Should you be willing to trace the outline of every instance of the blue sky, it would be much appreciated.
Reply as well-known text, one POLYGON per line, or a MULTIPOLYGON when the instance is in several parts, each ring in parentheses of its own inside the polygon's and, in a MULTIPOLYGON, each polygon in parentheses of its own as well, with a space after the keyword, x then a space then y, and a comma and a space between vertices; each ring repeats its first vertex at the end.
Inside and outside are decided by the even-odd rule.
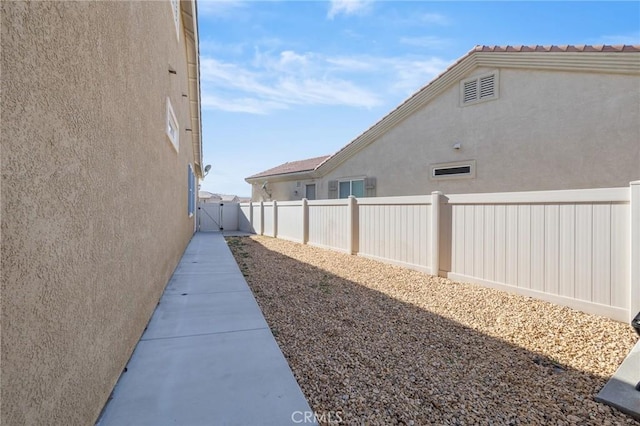
POLYGON ((201 190, 249 197, 251 190, 243 178, 286 162, 335 153, 477 45, 618 44, 640 44, 640 2, 506 2, 450 2, 345 0, 327 1, 223 1, 201 0, 198 4, 202 103, 204 164, 212 164, 211 171, 201 185, 201 190))

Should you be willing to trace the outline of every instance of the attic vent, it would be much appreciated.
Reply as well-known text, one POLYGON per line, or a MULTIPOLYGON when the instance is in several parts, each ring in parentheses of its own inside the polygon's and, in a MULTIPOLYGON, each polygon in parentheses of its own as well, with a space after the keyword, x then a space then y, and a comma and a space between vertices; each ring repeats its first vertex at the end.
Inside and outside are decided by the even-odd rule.
POLYGON ((468 178, 475 178, 475 160, 467 160, 469 161, 435 164, 431 165, 431 178, 434 179, 468 178))
POLYGON ((461 105, 466 105, 486 100, 496 99, 498 96, 498 72, 496 71, 491 73, 478 76, 461 81, 461 105))
POLYGON ((495 96, 495 75, 491 75, 487 76, 479 79, 480 91, 480 99, 483 99, 495 96))
POLYGON ((474 81, 468 81, 464 83, 463 103, 466 103, 471 102, 477 100, 477 80, 472 80, 474 81))

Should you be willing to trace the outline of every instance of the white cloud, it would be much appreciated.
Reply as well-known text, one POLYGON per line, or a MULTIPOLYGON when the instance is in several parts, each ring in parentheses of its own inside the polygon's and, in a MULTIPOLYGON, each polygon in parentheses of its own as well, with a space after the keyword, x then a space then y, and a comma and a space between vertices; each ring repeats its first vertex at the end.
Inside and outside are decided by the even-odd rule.
POLYGON ((330 0, 330 8, 327 17, 332 20, 335 16, 342 14, 347 15, 361 14, 365 12, 369 9, 371 1, 367 0, 330 0))
POLYGON ((236 64, 226 63, 207 57, 201 58, 202 103, 204 108, 218 109, 228 111, 265 114, 295 105, 340 105, 369 108, 379 105, 382 100, 372 91, 340 77, 325 75, 322 65, 323 61, 310 55, 301 55, 286 50, 275 57, 262 54, 260 60, 256 62, 261 68, 242 67, 236 64), (308 62, 314 60, 313 66, 308 62))
POLYGON ((248 46, 246 42, 238 43, 223 43, 214 39, 209 38, 205 39, 200 37, 199 44, 199 49, 202 54, 216 54, 233 55, 238 56, 243 54, 247 50, 248 46))
POLYGON ((372 56, 332 57, 312 52, 300 53, 289 49, 278 52, 257 52, 250 64, 244 65, 226 62, 205 56, 201 57, 202 108, 257 114, 267 114, 300 105, 331 105, 358 108, 373 108, 384 104, 386 99, 409 95, 419 89, 444 70, 449 63, 439 58, 409 57, 376 57, 372 56))
POLYGON ((416 59, 396 62, 394 65, 396 75, 396 79, 392 86, 394 89, 404 93, 408 96, 412 94, 429 83, 433 79, 444 71, 450 63, 440 58, 432 58, 424 60, 416 59))
POLYGON ((265 115, 278 110, 288 109, 287 105, 273 101, 250 98, 217 97, 210 94, 204 94, 201 99, 202 108, 233 112, 265 115))
POLYGON ((337 57, 333 58, 327 58, 327 63, 333 66, 336 70, 340 71, 351 72, 356 72, 369 71, 374 70, 376 66, 374 62, 369 58, 361 58, 357 59, 352 57, 337 57))

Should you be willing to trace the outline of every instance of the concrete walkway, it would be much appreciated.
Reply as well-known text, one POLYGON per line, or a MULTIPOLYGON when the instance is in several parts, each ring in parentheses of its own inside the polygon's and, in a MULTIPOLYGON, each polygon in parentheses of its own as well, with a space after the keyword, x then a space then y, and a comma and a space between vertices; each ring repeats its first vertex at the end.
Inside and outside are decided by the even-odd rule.
POLYGON ((114 389, 112 397, 97 424, 101 426, 121 425, 181 425, 186 426, 207 425, 276 425, 299 424, 310 409, 221 233, 196 233, 188 246, 127 366, 114 389))
POLYGON ((636 385, 640 384, 640 342, 639 340, 612 377, 598 394, 595 399, 600 402, 610 405, 640 421, 640 390, 636 390, 636 385))

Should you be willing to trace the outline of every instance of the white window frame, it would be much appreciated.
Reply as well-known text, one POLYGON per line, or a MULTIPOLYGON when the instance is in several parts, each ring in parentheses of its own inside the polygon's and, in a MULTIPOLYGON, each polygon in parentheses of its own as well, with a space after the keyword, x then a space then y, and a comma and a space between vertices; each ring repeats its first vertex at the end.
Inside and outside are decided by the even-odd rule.
POLYGON ((174 22, 176 29, 177 40, 179 41, 180 29, 181 20, 180 15, 180 0, 170 0, 170 5, 172 10, 172 14, 174 19, 174 22))
POLYGON ((461 107, 469 106, 488 101, 495 100, 499 98, 499 70, 494 70, 492 71, 470 77, 460 81, 459 88, 459 102, 461 107), (491 75, 495 76, 494 77, 493 96, 488 97, 480 98, 480 80, 491 75), (464 102, 464 89, 465 83, 475 81, 477 86, 477 93, 478 95, 476 99, 472 101, 464 102))
POLYGON ((353 182, 356 181, 362 181, 363 183, 363 193, 362 197, 365 197, 366 192, 365 183, 365 177, 355 177, 353 178, 343 179, 339 179, 338 182, 338 189, 337 187, 338 195, 338 199, 341 199, 340 192, 340 184, 345 182, 349 182, 350 186, 350 194, 348 195, 353 195, 353 182))
POLYGON ((170 101, 169 97, 167 97, 166 102, 166 115, 165 132, 169 140, 176 151, 179 152, 179 138, 180 130, 179 125, 170 101), (172 133, 172 128, 174 130, 172 133))
POLYGON ((430 179, 434 180, 465 179, 472 179, 476 177, 476 160, 467 160, 465 161, 460 161, 444 163, 432 164, 430 166, 430 179), (466 166, 470 167, 470 172, 462 174, 442 175, 436 176, 436 169, 441 169, 462 167, 466 167, 466 166))

